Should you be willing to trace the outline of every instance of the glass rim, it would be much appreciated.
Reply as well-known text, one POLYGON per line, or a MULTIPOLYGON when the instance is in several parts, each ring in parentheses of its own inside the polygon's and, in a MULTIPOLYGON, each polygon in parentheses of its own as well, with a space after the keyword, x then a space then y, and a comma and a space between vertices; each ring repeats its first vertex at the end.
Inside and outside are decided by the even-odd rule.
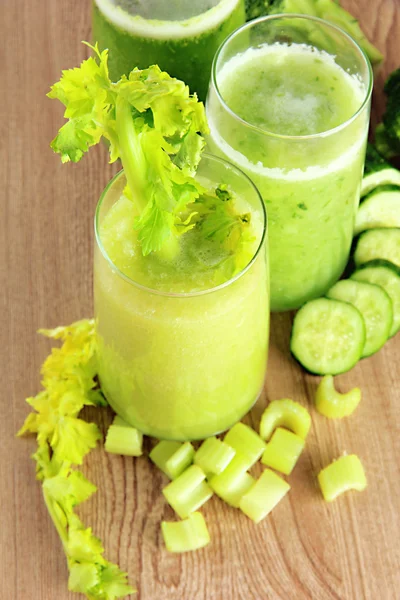
POLYGON ((197 15, 180 20, 174 19, 162 19, 146 18, 140 15, 131 14, 125 9, 114 3, 114 0, 94 0, 94 3, 99 11, 115 25, 119 27, 124 31, 134 35, 142 36, 146 38, 154 37, 160 40, 165 40, 172 39, 177 40, 200 35, 206 31, 218 26, 233 13, 239 4, 241 0, 220 0, 213 6, 201 12, 197 15))
POLYGON ((323 19, 309 15, 294 13, 268 15, 246 22, 229 35, 222 43, 219 47, 212 62, 211 79, 210 85, 214 88, 218 98, 223 107, 234 119, 248 128, 262 135, 277 139, 283 140, 304 141, 310 139, 316 139, 333 135, 344 129, 357 119, 369 103, 371 97, 373 86, 373 72, 371 63, 365 52, 358 43, 342 28, 323 19), (343 122, 333 128, 317 133, 298 136, 275 133, 252 124, 241 117, 233 110, 230 107, 224 99, 220 91, 217 81, 217 63, 222 51, 228 44, 232 40, 243 31, 253 27, 260 23, 275 20, 279 20, 294 19, 295 18, 302 19, 308 21, 313 21, 323 25, 335 31, 347 39, 354 48, 361 56, 367 68, 368 78, 368 84, 364 98, 356 112, 343 122))
POLYGON ((208 294, 221 290, 229 286, 241 278, 250 269, 257 259, 265 243, 268 229, 268 219, 265 205, 259 190, 250 178, 240 168, 226 160, 208 153, 204 152, 202 158, 211 159, 228 166, 249 183, 255 192, 261 206, 263 218, 263 228, 259 243, 251 258, 244 268, 240 270, 237 274, 221 284, 206 289, 193 292, 166 292, 149 287, 134 280, 121 271, 110 258, 102 243, 99 231, 99 218, 102 205, 109 191, 115 182, 124 174, 123 168, 111 178, 103 190, 97 203, 94 218, 94 225, 95 241, 102 255, 109 265, 112 270, 116 274, 129 284, 147 293, 164 297, 179 298, 186 298, 202 296, 208 294))

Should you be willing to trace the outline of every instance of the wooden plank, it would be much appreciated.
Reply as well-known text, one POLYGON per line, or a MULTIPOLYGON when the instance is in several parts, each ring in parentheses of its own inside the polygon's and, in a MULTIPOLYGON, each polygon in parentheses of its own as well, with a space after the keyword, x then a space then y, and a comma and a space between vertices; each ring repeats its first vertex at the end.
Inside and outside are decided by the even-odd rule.
MULTIPOLYGON (((81 510, 84 519, 104 542, 108 557, 127 569, 139 590, 137 600, 308 600, 392 600, 398 596, 400 553, 400 476, 399 340, 397 336, 377 354, 337 380, 344 389, 360 384, 364 401, 354 417, 342 423, 329 423, 313 411, 313 427, 305 453, 290 480, 292 491, 267 521, 255 526, 240 513, 213 499, 204 509, 213 542, 206 550, 182 556, 167 555, 161 544, 159 520, 173 517, 160 492, 165 480, 144 457, 134 461, 96 451, 87 459, 86 472, 100 490, 81 510), (314 473, 344 451, 355 452, 363 459, 369 479, 368 492, 351 494, 328 506, 320 500, 314 473)), ((88 54, 79 41, 90 38, 90 4, 66 0, 14 0, 0 14, 4 43, 1 65, 3 86, 0 155, 5 210, 1 221, 2 339, 0 350, 3 388, 0 427, 0 504, 2 511, 0 531, 0 598, 10 600, 72 600, 76 595, 67 593, 67 571, 60 543, 46 512, 30 455, 35 447, 33 439, 15 440, 14 435, 28 411, 23 399, 39 390, 39 367, 50 345, 34 335, 38 326, 52 326, 92 314, 92 221, 94 206, 102 189, 117 167, 108 166, 106 148, 98 147, 78 165, 62 166, 48 147, 61 122, 61 107, 45 98, 50 84, 58 79, 61 69, 74 66, 88 54)), ((308 405, 314 395, 317 379, 304 373, 288 355, 290 315, 273 316, 269 371, 264 396, 249 418, 256 425, 266 400, 290 396, 308 405)), ((398 0, 343 0, 343 4, 360 20, 364 29, 387 57, 375 83, 373 123, 383 110, 382 83, 386 75, 400 64, 400 8, 398 0)), ((101 416, 104 427, 110 420, 106 410, 101 416)))

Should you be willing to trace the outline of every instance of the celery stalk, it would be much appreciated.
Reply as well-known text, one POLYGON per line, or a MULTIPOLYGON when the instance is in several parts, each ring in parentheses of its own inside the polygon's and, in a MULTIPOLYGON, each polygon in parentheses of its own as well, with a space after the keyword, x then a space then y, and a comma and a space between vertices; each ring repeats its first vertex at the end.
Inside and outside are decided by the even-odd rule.
POLYGON ((241 499, 239 507, 246 515, 256 523, 265 518, 282 499, 290 489, 290 485, 274 472, 267 468, 246 494, 241 499))
POLYGON ((175 479, 180 475, 192 464, 195 453, 195 450, 190 442, 183 443, 171 441, 160 441, 153 449, 150 453, 150 458, 156 465, 161 470, 171 479, 175 479))
POLYGON ((129 456, 141 456, 142 454, 143 434, 138 430, 127 423, 120 417, 116 416, 112 424, 108 429, 105 442, 105 448, 106 452, 111 453, 129 456))
POLYGON ((325 501, 330 502, 346 491, 352 490, 363 491, 367 486, 367 482, 363 466, 357 455, 345 455, 333 462, 322 470, 318 475, 318 481, 325 501))
POLYGON ((191 513, 195 511, 199 508, 212 496, 213 492, 205 481, 205 473, 196 465, 192 465, 183 473, 177 478, 166 486, 163 490, 164 497, 170 505, 181 518, 185 518, 191 513))
POLYGON ((291 432, 282 428, 277 428, 274 432, 271 439, 267 445, 266 449, 262 457, 262 463, 288 476, 292 471, 305 446, 305 442, 302 438, 291 432))
POLYGON ((348 392, 343 394, 337 391, 334 386, 334 378, 330 375, 326 375, 321 381, 317 389, 315 400, 315 403, 317 411, 328 418, 335 418, 339 419, 351 415, 356 409, 361 399, 361 390, 358 388, 354 388, 348 392))
POLYGON ((253 477, 247 472, 248 466, 248 460, 237 453, 223 472, 212 477, 209 483, 211 488, 220 498, 233 507, 239 507, 240 501, 242 497, 251 487, 255 481, 253 477))
POLYGON ((249 468, 257 462, 263 453, 266 447, 265 443, 255 431, 243 423, 238 423, 232 427, 225 436, 224 443, 230 446, 243 457, 248 459, 249 463, 247 468, 249 468))
POLYGON ((205 472, 208 479, 214 475, 221 473, 228 465, 235 455, 235 450, 230 446, 215 437, 211 437, 204 441, 196 453, 194 459, 194 464, 197 464, 205 472))
POLYGON ((210 542, 210 538, 206 523, 202 514, 198 512, 193 512, 187 519, 177 522, 162 522, 161 527, 164 540, 166 547, 169 552, 180 553, 196 550, 205 546, 210 542))
POLYGON ((276 400, 271 402, 262 415, 260 426, 260 435, 263 440, 269 440, 274 430, 279 427, 285 427, 300 437, 305 440, 311 426, 311 417, 307 410, 300 404, 289 399, 276 400))

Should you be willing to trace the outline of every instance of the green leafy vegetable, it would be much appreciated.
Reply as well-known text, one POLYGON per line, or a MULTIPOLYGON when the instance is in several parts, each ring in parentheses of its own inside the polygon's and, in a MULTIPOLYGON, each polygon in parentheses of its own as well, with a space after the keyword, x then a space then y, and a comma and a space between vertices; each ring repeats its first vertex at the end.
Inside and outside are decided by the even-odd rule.
POLYGON ((77 506, 86 500, 96 491, 96 487, 86 479, 83 473, 72 466, 82 464, 84 457, 97 443, 101 436, 97 426, 79 418, 80 411, 86 405, 104 406, 106 403, 96 383, 94 320, 81 320, 67 327, 61 327, 51 330, 41 330, 42 334, 54 339, 60 339, 64 342, 60 348, 54 348, 43 364, 41 371, 44 390, 35 397, 26 399, 35 412, 29 414, 18 434, 36 433, 38 448, 33 457, 36 462, 37 476, 42 482, 43 494, 47 508, 62 541, 70 572, 69 589, 86 595, 89 600, 114 600, 125 596, 135 591, 128 585, 126 573, 122 572, 117 565, 108 562, 104 557, 102 544, 93 534, 90 528, 86 528, 74 511, 77 506))
POLYGON ((103 137, 109 141, 111 163, 120 157, 123 165, 131 197, 137 213, 136 225, 144 254, 160 250, 166 241, 172 237, 175 224, 182 225, 179 215, 188 203, 193 202, 204 190, 193 176, 201 156, 204 140, 201 134, 208 131, 203 105, 198 102, 196 95, 190 96, 188 87, 182 82, 169 76, 156 66, 143 70, 136 69, 116 83, 110 81, 108 71, 108 54, 106 49, 100 53, 97 46, 92 48, 96 56, 83 61, 80 67, 64 71, 59 82, 53 85, 48 96, 60 100, 66 107, 64 115, 68 120, 50 145, 60 155, 63 162, 80 160, 84 154, 103 137))
POLYGON ((361 29, 357 20, 350 14, 346 10, 342 8, 337 0, 246 0, 246 12, 247 20, 270 14, 285 14, 289 13, 304 14, 321 18, 338 26, 345 30, 352 38, 356 40, 367 55, 372 64, 378 64, 384 59, 379 50, 370 43, 361 29))
POLYGON ((383 122, 377 126, 375 133, 375 143, 378 150, 385 158, 389 159, 400 156, 400 67, 388 77, 384 87, 384 91, 387 97, 386 110, 383 116, 383 122))

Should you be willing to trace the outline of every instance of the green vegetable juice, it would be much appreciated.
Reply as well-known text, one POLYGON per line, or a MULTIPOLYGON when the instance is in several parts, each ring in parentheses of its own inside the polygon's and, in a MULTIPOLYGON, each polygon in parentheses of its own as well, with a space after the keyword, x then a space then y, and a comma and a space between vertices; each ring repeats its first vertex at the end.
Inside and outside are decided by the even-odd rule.
POLYGON ((304 44, 273 44, 250 48, 228 60, 216 74, 219 96, 214 87, 210 91, 207 110, 211 133, 209 144, 212 150, 223 155, 241 167, 256 183, 266 204, 269 223, 271 285, 271 310, 278 311, 297 308, 309 299, 323 295, 340 276, 348 259, 359 197, 368 125, 368 111, 345 127, 340 127, 358 111, 366 94, 365 85, 354 75, 350 75, 336 63, 333 56, 304 44), (335 135, 325 135, 333 130, 335 135))
POLYGON ((268 304, 268 277, 265 247, 263 243, 263 218, 261 201, 257 210, 241 196, 235 199, 235 206, 251 218, 251 241, 245 267, 235 278, 229 280, 229 249, 199 233, 196 226, 178 238, 179 248, 171 258, 168 254, 153 252, 144 257, 137 237, 132 202, 123 195, 125 176, 119 175, 110 185, 99 204, 96 225, 98 243, 95 250, 94 271, 95 309, 98 340, 99 376, 108 400, 119 415, 146 434, 163 439, 201 439, 226 429, 241 418, 255 402, 263 386, 267 355, 269 319, 268 304))
POLYGON ((143 3, 136 0, 95 0, 93 6, 93 40, 98 42, 100 49, 108 48, 110 52, 109 66, 111 79, 117 81, 123 74, 127 75, 134 67, 145 68, 153 64, 157 64, 171 75, 183 80, 190 88, 191 92, 198 92, 200 99, 205 99, 214 55, 222 41, 235 29, 245 22, 244 0, 163 0, 148 0, 143 3))

